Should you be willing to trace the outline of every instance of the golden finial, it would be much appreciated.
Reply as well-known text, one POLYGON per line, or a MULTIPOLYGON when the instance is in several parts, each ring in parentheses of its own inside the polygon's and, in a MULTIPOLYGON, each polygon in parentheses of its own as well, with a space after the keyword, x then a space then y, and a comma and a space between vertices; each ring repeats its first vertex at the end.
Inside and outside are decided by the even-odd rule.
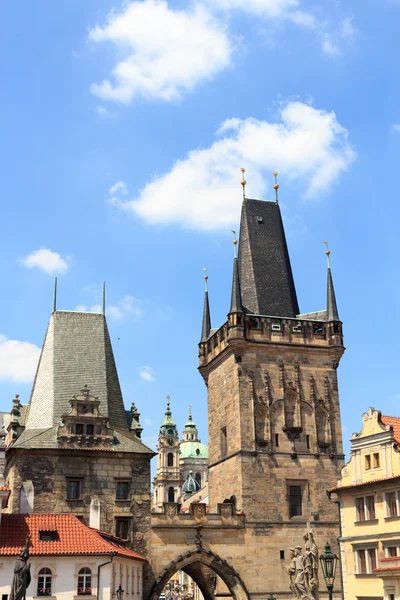
POLYGON ((277 182, 278 172, 274 171, 273 173, 274 179, 275 177, 275 182, 274 187, 276 194, 276 203, 278 203, 278 196, 279 184, 277 182))
POLYGON ((193 405, 189 404, 189 420, 192 420, 192 406, 193 405))
POLYGON ((242 176, 241 184, 243 188, 243 199, 245 199, 245 187, 247 182, 246 181, 244 177, 245 172, 245 168, 241 168, 242 176))
POLYGON ((231 230, 234 236, 233 245, 234 243, 234 258, 237 258, 237 244, 238 242, 236 238, 236 232, 235 230, 231 230))
POLYGON ((329 269, 330 267, 330 251, 328 246, 328 242, 325 241, 323 242, 326 246, 326 251, 328 266, 329 269))

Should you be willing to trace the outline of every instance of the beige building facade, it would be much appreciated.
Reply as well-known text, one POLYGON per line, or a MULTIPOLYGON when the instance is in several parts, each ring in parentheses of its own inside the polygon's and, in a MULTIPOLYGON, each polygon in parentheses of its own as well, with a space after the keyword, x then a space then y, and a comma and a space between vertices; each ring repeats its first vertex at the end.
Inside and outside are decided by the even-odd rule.
POLYGON ((376 600, 380 599, 393 600, 400 598, 400 456, 398 448, 400 441, 400 418, 381 415, 379 411, 372 408, 362 415, 362 428, 359 434, 352 434, 350 460, 342 470, 341 477, 338 484, 331 492, 332 497, 337 497, 340 504, 341 524, 341 537, 340 548, 343 572, 344 596, 346 600, 376 600))

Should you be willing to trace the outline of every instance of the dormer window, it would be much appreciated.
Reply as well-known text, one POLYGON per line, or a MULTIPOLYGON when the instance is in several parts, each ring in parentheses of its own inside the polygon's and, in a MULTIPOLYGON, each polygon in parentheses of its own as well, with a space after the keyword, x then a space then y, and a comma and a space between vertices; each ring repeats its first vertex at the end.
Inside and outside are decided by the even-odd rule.
POLYGON ((281 331, 281 323, 279 322, 274 322, 271 327, 272 331, 281 331))
POLYGON ((39 530, 39 541, 46 542, 52 542, 57 540, 58 538, 57 531, 51 531, 39 530))

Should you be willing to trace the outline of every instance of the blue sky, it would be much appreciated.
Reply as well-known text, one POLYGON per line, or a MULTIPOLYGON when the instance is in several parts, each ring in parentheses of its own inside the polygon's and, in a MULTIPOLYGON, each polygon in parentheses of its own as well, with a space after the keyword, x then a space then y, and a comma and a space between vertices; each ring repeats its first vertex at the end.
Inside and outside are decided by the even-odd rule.
POLYGON ((52 307, 53 276, 59 276, 58 308, 97 307, 101 298, 101 281, 107 281, 108 320, 126 405, 134 400, 142 414, 145 441, 154 447, 167 393, 171 396, 173 415, 182 431, 189 402, 204 441, 206 437, 206 390, 196 366, 203 297, 203 267, 208 266, 213 327, 223 324, 229 305, 232 258, 232 229, 238 226, 241 198, 240 167, 246 167, 247 197, 273 199, 273 170, 279 171, 280 198, 301 311, 319 310, 325 306, 326 267, 323 240, 329 240, 339 313, 344 325, 346 350, 339 372, 344 439, 360 429, 361 415, 371 404, 386 414, 399 415, 400 386, 397 378, 398 246, 399 203, 397 197, 400 138, 400 89, 398 73, 400 2, 369 0, 316 3, 298 0, 203 0, 196 2, 150 0, 116 3, 109 0, 38 0, 33 3, 16 0, 2 8, 0 116, 2 191, 0 274, 2 281, 0 339, 0 410, 9 410, 15 391, 28 403, 35 365, 52 307))

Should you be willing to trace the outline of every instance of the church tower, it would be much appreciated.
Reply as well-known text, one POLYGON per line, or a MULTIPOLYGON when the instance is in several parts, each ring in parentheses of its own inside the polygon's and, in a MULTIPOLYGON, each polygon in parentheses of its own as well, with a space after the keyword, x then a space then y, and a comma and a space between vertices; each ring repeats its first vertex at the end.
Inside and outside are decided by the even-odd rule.
POLYGON ((29 404, 22 405, 18 396, 14 399, 6 439, 6 484, 11 490, 8 513, 72 513, 89 525, 126 540, 130 546, 146 554, 150 525, 150 461, 154 454, 141 440, 140 416, 134 404, 129 412, 125 409, 106 320, 104 314, 67 311, 53 309, 47 330, 31 394, 29 404))
POLYGON ((301 534, 291 526, 312 521, 324 527, 323 535, 337 537, 337 512, 328 501, 325 490, 335 484, 339 477, 343 461, 337 370, 344 349, 341 323, 339 319, 329 261, 326 309, 310 313, 300 314, 280 210, 278 203, 243 198, 238 255, 235 248, 230 308, 227 321, 217 329, 211 329, 208 295, 206 291, 201 342, 199 346, 199 369, 208 389, 209 461, 210 512, 216 512, 218 504, 230 499, 245 516, 248 523, 267 525, 295 546, 301 534))
POLYGON ((180 456, 179 436, 176 424, 172 418, 172 413, 170 407, 169 396, 168 399, 164 420, 160 428, 157 449, 158 453, 157 472, 154 481, 154 508, 161 511, 165 502, 178 502, 180 498, 181 490, 180 456))

